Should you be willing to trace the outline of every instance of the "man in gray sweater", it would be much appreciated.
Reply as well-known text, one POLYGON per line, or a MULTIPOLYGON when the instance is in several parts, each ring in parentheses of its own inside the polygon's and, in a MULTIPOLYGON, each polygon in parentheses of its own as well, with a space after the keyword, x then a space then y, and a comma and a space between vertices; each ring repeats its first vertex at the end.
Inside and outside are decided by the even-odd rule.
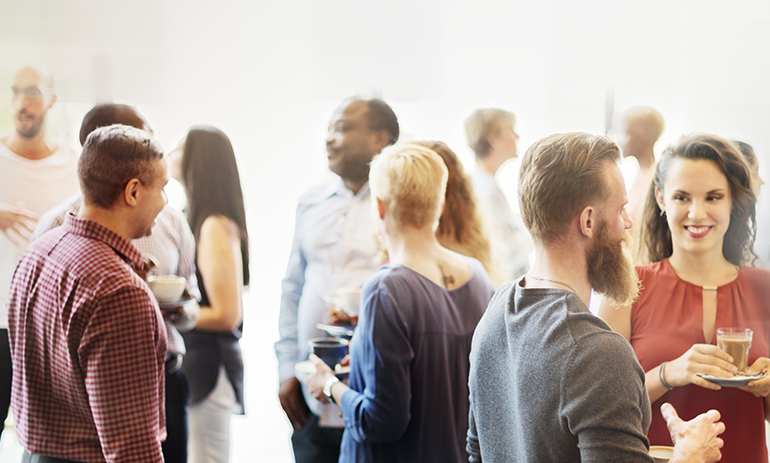
MULTIPOLYGON (((471 462, 651 462, 646 435, 651 419, 650 401, 644 385, 645 376, 629 343, 587 310, 591 289, 624 305, 636 299, 639 285, 628 252, 632 222, 625 209, 627 198, 618 162, 619 148, 605 137, 574 133, 553 135, 536 142, 526 153, 520 170, 519 191, 523 219, 536 245, 536 261, 531 273, 499 289, 474 334, 471 354, 469 427, 467 445, 471 462)), ((723 426, 715 409, 684 423, 670 404, 661 407, 676 447, 671 462, 714 462, 721 458, 723 426)))

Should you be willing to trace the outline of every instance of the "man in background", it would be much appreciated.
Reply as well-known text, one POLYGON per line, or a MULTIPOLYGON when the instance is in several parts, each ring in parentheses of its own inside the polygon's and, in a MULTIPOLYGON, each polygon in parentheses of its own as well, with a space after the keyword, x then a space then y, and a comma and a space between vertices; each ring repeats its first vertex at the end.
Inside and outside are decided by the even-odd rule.
POLYGON ((329 321, 329 305, 326 301, 340 288, 360 287, 377 268, 375 257, 377 250, 372 223, 368 178, 370 160, 384 148, 396 142, 399 136, 399 124, 393 111, 383 100, 352 98, 343 101, 335 111, 329 124, 326 147, 329 168, 338 178, 310 189, 300 197, 296 213, 294 238, 286 275, 283 281, 279 324, 280 340, 274 345, 279 362, 280 402, 293 427, 292 444, 296 461, 300 463, 338 462, 343 427, 324 427, 319 425, 319 417, 329 404, 323 405, 312 397, 294 375, 294 365, 308 357, 308 339, 327 335, 315 326, 329 321))
POLYGON ((16 73, 11 87, 15 130, 9 134, 0 137, 0 434, 10 402, 12 372, 8 342, 7 300, 11 279, 21 254, 28 245, 39 216, 78 190, 77 170, 77 154, 67 146, 52 140, 46 136, 46 114, 56 101, 52 78, 48 72, 40 68, 26 67, 16 73))
POLYGON ((499 108, 481 108, 473 111, 465 120, 465 130, 468 144, 475 154, 476 165, 471 175, 475 192, 478 199, 480 208, 485 217, 493 253, 501 267, 504 281, 510 281, 526 272, 532 247, 530 238, 520 225, 504 194, 498 185, 495 177, 500 168, 508 161, 517 157, 517 141, 519 137, 515 130, 516 119, 513 113, 499 108))
MULTIPOLYGON (((178 330, 186 331, 194 327, 200 308, 195 300, 184 305, 179 313, 164 312, 168 341, 165 369, 165 401, 167 437, 162 446, 165 463, 187 463, 188 437, 188 415, 190 400, 190 393, 187 376, 182 367, 181 358, 185 352, 185 344, 178 330)), ((184 215, 167 204, 156 218, 152 235, 135 239, 130 242, 146 257, 151 257, 156 266, 149 271, 149 275, 177 275, 187 278, 187 292, 196 299, 200 298, 195 269, 195 240, 184 215)), ((80 131, 80 141, 83 146, 89 134, 98 128, 118 124, 130 126, 153 133, 148 122, 135 108, 127 105, 109 103, 95 106, 84 116, 80 131)), ((77 215, 82 205, 82 194, 78 193, 42 216, 33 236, 33 240, 64 223, 68 214, 77 215)))
POLYGON ((16 423, 16 434, 25 451, 24 461, 58 461, 164 462, 160 444, 166 437, 164 409, 164 366, 167 349, 167 336, 156 300, 139 274, 147 271, 147 262, 129 240, 151 235, 156 216, 166 205, 164 187, 169 179, 168 163, 159 144, 145 131, 121 125, 99 128, 88 137, 79 160, 78 173, 84 200, 77 216, 67 215, 64 224, 32 243, 20 260, 12 282, 9 297, 9 338, 13 363, 12 407, 16 423))
POLYGON ((624 158, 634 157, 638 163, 639 168, 633 179, 629 181, 628 195, 629 201, 627 209, 631 218, 636 225, 630 231, 633 241, 632 250, 636 263, 646 258, 646 251, 640 251, 640 239, 642 216, 650 185, 655 174, 656 163, 655 162, 654 147, 663 132, 665 127, 664 120, 660 112, 649 106, 635 106, 627 109, 621 117, 618 128, 618 143, 621 154, 624 158))

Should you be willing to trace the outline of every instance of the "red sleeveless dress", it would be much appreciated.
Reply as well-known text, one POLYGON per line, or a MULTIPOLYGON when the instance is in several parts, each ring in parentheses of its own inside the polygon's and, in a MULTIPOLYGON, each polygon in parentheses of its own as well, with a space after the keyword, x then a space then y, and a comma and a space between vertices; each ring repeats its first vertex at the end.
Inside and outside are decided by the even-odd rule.
MULTIPOLYGON (((667 259, 650 265, 638 266, 637 271, 643 286, 639 300, 632 306, 631 321, 631 344, 644 371, 649 371, 665 361, 670 361, 680 356, 696 343, 716 344, 716 328, 733 326, 749 328, 754 331, 749 360, 749 366, 759 357, 770 357, 770 270, 742 267, 737 278, 733 282, 717 288, 717 310, 715 332, 712 339, 705 340, 703 330, 702 287, 680 280, 667 259)), ((688 420, 713 408, 720 412, 727 430, 721 435, 724 441, 722 463, 768 462, 765 434, 763 399, 732 387, 724 387, 719 391, 708 390, 691 384, 667 392, 651 405, 653 418, 648 435, 651 445, 672 445, 667 426, 660 412, 660 406, 667 401, 674 406, 683 420, 688 420)))

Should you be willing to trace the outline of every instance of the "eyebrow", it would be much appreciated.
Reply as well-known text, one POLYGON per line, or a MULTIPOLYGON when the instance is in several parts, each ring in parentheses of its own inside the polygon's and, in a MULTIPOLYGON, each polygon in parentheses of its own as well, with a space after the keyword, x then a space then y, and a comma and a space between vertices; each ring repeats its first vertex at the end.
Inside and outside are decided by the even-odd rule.
MULTIPOLYGON (((718 193, 722 194, 726 194, 727 190, 720 188, 706 192, 708 193, 706 194, 714 194, 718 193)), ((683 194, 690 195, 690 193, 686 191, 678 189, 674 191, 674 194, 679 193, 683 194)))

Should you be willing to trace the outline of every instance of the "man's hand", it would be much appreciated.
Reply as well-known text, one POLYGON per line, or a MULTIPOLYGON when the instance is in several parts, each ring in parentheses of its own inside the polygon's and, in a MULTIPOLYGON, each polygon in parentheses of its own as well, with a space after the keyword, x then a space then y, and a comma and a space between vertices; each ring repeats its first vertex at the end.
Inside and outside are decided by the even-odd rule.
POLYGON ((15 206, 7 204, 0 203, 0 229, 22 252, 29 245, 36 225, 40 217, 33 212, 23 208, 21 204, 15 206))
POLYGON ((679 418, 677 412, 671 404, 665 403, 661 406, 661 412, 667 424, 672 440, 675 444, 673 457, 669 462, 674 463, 712 463, 721 459, 721 449, 723 445, 723 440, 717 437, 725 431, 725 425, 718 421, 721 416, 717 410, 711 410, 698 416, 692 420, 685 422, 679 418))
POLYGON ((297 378, 293 377, 286 380, 280 384, 279 393, 279 397, 280 403, 289 420, 295 429, 299 429, 303 427, 308 417, 308 412, 305 405, 300 382, 297 378))

